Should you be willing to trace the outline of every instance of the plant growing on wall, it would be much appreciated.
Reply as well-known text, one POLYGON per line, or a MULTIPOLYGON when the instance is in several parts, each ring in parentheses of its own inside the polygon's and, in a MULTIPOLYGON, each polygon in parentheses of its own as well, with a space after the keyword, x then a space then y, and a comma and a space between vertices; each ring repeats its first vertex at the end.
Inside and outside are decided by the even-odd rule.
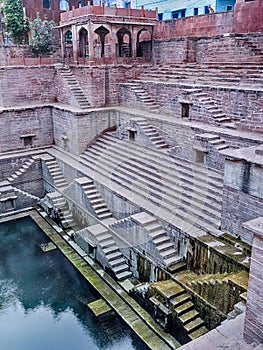
POLYGON ((30 50, 34 53, 35 56, 41 56, 41 57, 49 55, 54 49, 56 43, 55 38, 53 34, 53 30, 54 30, 55 25, 54 21, 42 20, 38 17, 30 23, 31 34, 32 36, 29 43, 30 50))
POLYGON ((29 26, 28 25, 28 21, 26 17, 25 16, 23 9, 22 0, 4 0, 4 5, 3 10, 4 8, 5 22, 5 29, 7 33, 11 36, 15 44, 19 44, 27 42, 29 26))

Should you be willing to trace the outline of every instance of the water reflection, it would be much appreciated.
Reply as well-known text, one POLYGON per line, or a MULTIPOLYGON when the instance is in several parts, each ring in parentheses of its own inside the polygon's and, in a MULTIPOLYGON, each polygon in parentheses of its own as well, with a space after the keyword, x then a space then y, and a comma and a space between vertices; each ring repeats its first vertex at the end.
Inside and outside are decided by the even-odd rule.
POLYGON ((0 225, 0 330, 1 348, 8 350, 51 350, 55 349, 72 350, 90 350, 101 349, 114 350, 123 349, 127 350, 140 349, 146 349, 124 324, 117 317, 101 320, 95 318, 85 305, 99 297, 83 278, 63 256, 58 249, 43 252, 41 245, 49 242, 48 238, 29 217, 0 225))

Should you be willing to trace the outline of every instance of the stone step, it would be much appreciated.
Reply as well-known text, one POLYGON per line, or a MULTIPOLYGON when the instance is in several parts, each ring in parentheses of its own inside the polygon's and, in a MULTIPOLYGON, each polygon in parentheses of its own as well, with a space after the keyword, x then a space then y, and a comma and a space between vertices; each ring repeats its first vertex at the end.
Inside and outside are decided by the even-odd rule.
MULTIPOLYGON (((199 313, 194 309, 187 312, 186 312, 179 316, 180 321, 182 322, 185 328, 186 328, 186 325, 190 323, 196 319, 197 318, 199 318, 199 313)), ((192 325, 191 324, 188 328, 191 329, 192 325)), ((204 323, 203 320, 202 323, 204 323)), ((188 329, 186 330, 190 331, 188 329)))
POLYGON ((115 274, 116 275, 128 270, 129 268, 129 266, 125 263, 121 264, 123 265, 119 265, 112 268, 112 270, 115 274))
POLYGON ((108 261, 111 263, 111 262, 114 263, 114 261, 117 261, 117 259, 123 259, 122 253, 119 251, 117 247, 116 247, 115 251, 109 251, 106 253, 104 249, 104 252, 106 256, 108 261))
POLYGON ((199 317, 195 319, 185 325, 184 326, 188 333, 192 333, 198 329, 204 326, 204 321, 199 317))
MULTIPOLYGON (((194 171, 199 174, 204 174, 207 176, 211 177, 211 181, 214 185, 219 179, 222 183, 222 175, 218 174, 213 171, 209 171, 208 169, 203 167, 198 164, 192 162, 185 159, 175 158, 165 154, 159 154, 151 148, 144 147, 144 158, 147 162, 148 157, 151 157, 151 163, 153 162, 159 164, 165 164, 165 168, 169 171, 169 165, 171 168, 176 167, 183 167, 185 172, 189 171, 192 176, 194 171)), ((119 140, 107 134, 98 140, 99 143, 104 143, 108 147, 111 145, 117 146, 116 143, 118 143, 118 149, 124 147, 126 151, 129 150, 129 152, 134 153, 139 157, 141 150, 140 146, 134 144, 128 141, 123 140, 119 140)))
POLYGON ((103 213, 99 214, 97 214, 97 217, 101 220, 108 219, 106 218, 111 218, 112 217, 112 213, 108 211, 108 212, 103 213))
MULTIPOLYGON (((204 196, 207 204, 211 206, 215 205, 215 199, 218 198, 219 205, 221 205, 221 198, 219 194, 218 188, 214 188, 209 184, 209 180, 201 179, 194 179, 197 186, 200 182, 200 187, 195 186, 190 176, 189 180, 189 184, 187 187, 187 179, 180 176, 179 178, 179 172, 183 172, 183 170, 177 169, 176 172, 172 173, 172 168, 166 168, 159 164, 158 163, 159 173, 162 173, 162 177, 163 181, 165 179, 165 188, 170 188, 173 192, 178 192, 178 196, 182 196, 182 192, 187 200, 187 191, 191 190, 191 200, 194 199, 202 203, 202 197, 204 196), (202 193, 204 184, 210 189, 205 192, 206 193, 202 193), (186 183, 179 185, 177 180, 181 181, 180 182, 184 180, 186 183), (217 195, 212 197, 212 189, 217 195), (162 172, 162 168, 164 171, 162 172), (170 183, 172 187, 170 187, 170 183)), ((133 172, 139 170, 139 174, 147 173, 147 178, 156 183, 160 180, 158 173, 158 177, 156 180, 156 169, 152 169, 154 159, 152 159, 152 162, 145 159, 145 161, 141 160, 137 154, 136 159, 129 160, 130 165, 125 164, 126 168, 132 165, 133 172)), ((95 151, 93 145, 92 148, 85 152, 84 159, 86 155, 90 161, 91 156, 94 160, 97 155, 101 160, 105 158, 108 159, 109 156, 121 160, 120 164, 123 162, 122 157, 123 155, 127 156, 127 152, 122 151, 115 149, 114 154, 109 154, 108 150, 103 150, 103 156, 99 155, 102 153, 98 145, 95 151), (92 152, 95 155, 91 155, 92 152)), ((163 188, 164 184, 162 181, 161 187, 159 188, 163 188)))
POLYGON ((173 308, 174 309, 182 304, 186 303, 191 300, 190 296, 188 294, 184 293, 182 294, 172 298, 169 302, 172 306, 173 308))
MULTIPOLYGON (((200 228, 206 227, 210 230, 215 230, 218 224, 219 224, 218 219, 215 222, 210 216, 204 216, 204 212, 198 211, 194 210, 193 206, 191 206, 191 211, 187 212, 175 207, 174 204, 174 200, 172 200, 172 204, 167 203, 167 198, 165 203, 162 198, 157 197, 153 197, 148 195, 148 201, 150 200, 157 205, 161 205, 176 215, 177 223, 180 221, 178 219, 188 222, 192 222, 192 224, 200 224, 201 219, 203 223, 200 228), (194 213, 193 211, 195 211, 195 216, 194 213)), ((130 181, 125 175, 115 174, 113 181, 130 190, 130 181)), ((136 193, 142 195, 142 198, 145 198, 145 189, 140 182, 133 180, 133 184, 136 189, 136 193)), ((109 174, 109 169, 102 164, 98 165, 95 161, 94 165, 96 168, 96 172, 101 171, 107 178, 108 172, 109 174)), ((89 167, 94 170, 91 162, 89 159, 89 163, 85 165, 89 167)), ((153 192, 153 190, 150 191, 153 192)))
POLYGON ((194 303, 193 305, 192 301, 186 301, 185 303, 181 303, 181 305, 176 306, 174 309, 176 312, 178 316, 180 316, 185 313, 193 309, 194 307, 194 303))
MULTIPOLYGON (((167 202, 167 204, 174 205, 174 207, 176 202, 178 206, 183 202, 191 206, 191 211, 199 216, 200 214, 200 202, 195 203, 193 195, 190 203, 186 196, 178 200, 178 196, 174 194, 173 188, 162 181, 162 183, 158 184, 158 181, 149 175, 142 172, 137 171, 135 172, 136 168, 129 165, 124 166, 118 168, 118 172, 115 172, 113 178, 117 177, 119 178, 132 177, 134 185, 136 183, 138 187, 142 188, 142 186, 149 184, 151 194, 158 198, 162 197, 163 201, 167 202), (165 195, 160 194, 159 189, 160 187, 167 190, 165 195), (155 180, 156 185, 153 184, 152 180, 155 180)), ((205 206, 201 209, 203 213, 209 209, 208 213, 211 217, 215 219, 220 220, 220 210, 216 209, 214 203, 211 202, 209 208, 205 206)), ((105 160, 100 157, 100 164, 96 166, 103 167, 112 166, 112 162, 105 159, 105 160)), ((206 205, 210 200, 206 199, 206 205)), ((178 194, 182 197, 182 193, 178 194)), ((95 156, 94 162, 96 158, 95 156)))
POLYGON ((114 260, 111 260, 109 263, 110 267, 113 268, 123 264, 125 261, 123 257, 121 257, 114 260))
POLYGON ((202 327, 198 328, 195 330, 189 333, 188 336, 193 340, 198 338, 202 335, 206 334, 208 331, 208 329, 204 326, 200 326, 202 327))
POLYGON ((128 271, 124 271, 118 274, 116 274, 116 278, 120 281, 124 280, 132 276, 132 272, 128 271))

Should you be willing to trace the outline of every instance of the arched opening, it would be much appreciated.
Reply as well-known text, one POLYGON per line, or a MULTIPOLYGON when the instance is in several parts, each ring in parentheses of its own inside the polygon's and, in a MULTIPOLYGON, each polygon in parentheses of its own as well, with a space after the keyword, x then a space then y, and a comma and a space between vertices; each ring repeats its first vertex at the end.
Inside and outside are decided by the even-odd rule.
POLYGON ((109 30, 106 28, 102 26, 95 30, 95 32, 97 35, 97 41, 95 38, 95 45, 97 45, 97 50, 98 52, 96 56, 99 57, 104 57, 105 55, 105 43, 107 42, 106 37, 109 33, 109 30))
POLYGON ((72 44, 72 32, 69 30, 68 30, 65 35, 65 43, 68 44, 72 44))
POLYGON ((88 48, 88 33, 86 29, 84 28, 82 28, 79 32, 79 57, 85 57, 87 56, 89 51, 88 48))
POLYGON ((143 29, 139 31, 137 37, 137 57, 142 57, 151 58, 152 56, 152 37, 151 33, 147 30, 145 29, 143 29))
POLYGON ((84 7, 85 5, 85 1, 81 0, 83 1, 79 1, 78 3, 78 7, 84 7))
POLYGON ((73 44, 72 33, 69 29, 65 34, 64 39, 64 45, 65 49, 64 53, 64 57, 71 58, 69 57, 73 57, 73 44))
POLYGON ((118 57, 122 57, 126 56, 127 57, 131 57, 131 32, 125 28, 123 26, 117 33, 118 45, 118 49, 117 54, 118 52, 118 57))
POLYGON ((69 2, 66 0, 60 0, 60 11, 64 11, 69 10, 69 2))
POLYGON ((46 9, 50 9, 50 0, 43 0, 43 8, 46 9))

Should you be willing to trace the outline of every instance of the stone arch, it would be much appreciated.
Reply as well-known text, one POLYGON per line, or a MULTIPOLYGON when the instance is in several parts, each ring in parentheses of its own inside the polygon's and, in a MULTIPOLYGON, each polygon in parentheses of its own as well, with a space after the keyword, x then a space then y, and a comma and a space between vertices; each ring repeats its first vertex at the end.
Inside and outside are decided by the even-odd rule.
POLYGON ((142 57, 151 58, 152 56, 152 35, 150 31, 144 28, 140 30, 137 35, 137 51, 136 56, 138 57, 142 57))
POLYGON ((99 39, 99 43, 98 43, 100 47, 99 49, 100 53, 99 55, 100 57, 104 57, 105 55, 105 43, 107 39, 107 35, 110 34, 109 30, 103 26, 100 26, 93 32, 96 33, 99 39))
POLYGON ((82 27, 79 32, 79 57, 86 57, 86 56, 88 53, 88 33, 86 29, 82 27))
POLYGON ((66 39, 64 40, 66 44, 72 44, 72 32, 73 31, 69 30, 65 33, 64 38, 66 39))
POLYGON ((117 33, 116 33, 118 41, 118 48, 117 53, 119 57, 125 57, 123 56, 129 57, 133 56, 131 55, 132 49, 131 51, 132 46, 131 39, 131 32, 127 29, 125 27, 121 27, 123 28, 119 29, 117 33))

